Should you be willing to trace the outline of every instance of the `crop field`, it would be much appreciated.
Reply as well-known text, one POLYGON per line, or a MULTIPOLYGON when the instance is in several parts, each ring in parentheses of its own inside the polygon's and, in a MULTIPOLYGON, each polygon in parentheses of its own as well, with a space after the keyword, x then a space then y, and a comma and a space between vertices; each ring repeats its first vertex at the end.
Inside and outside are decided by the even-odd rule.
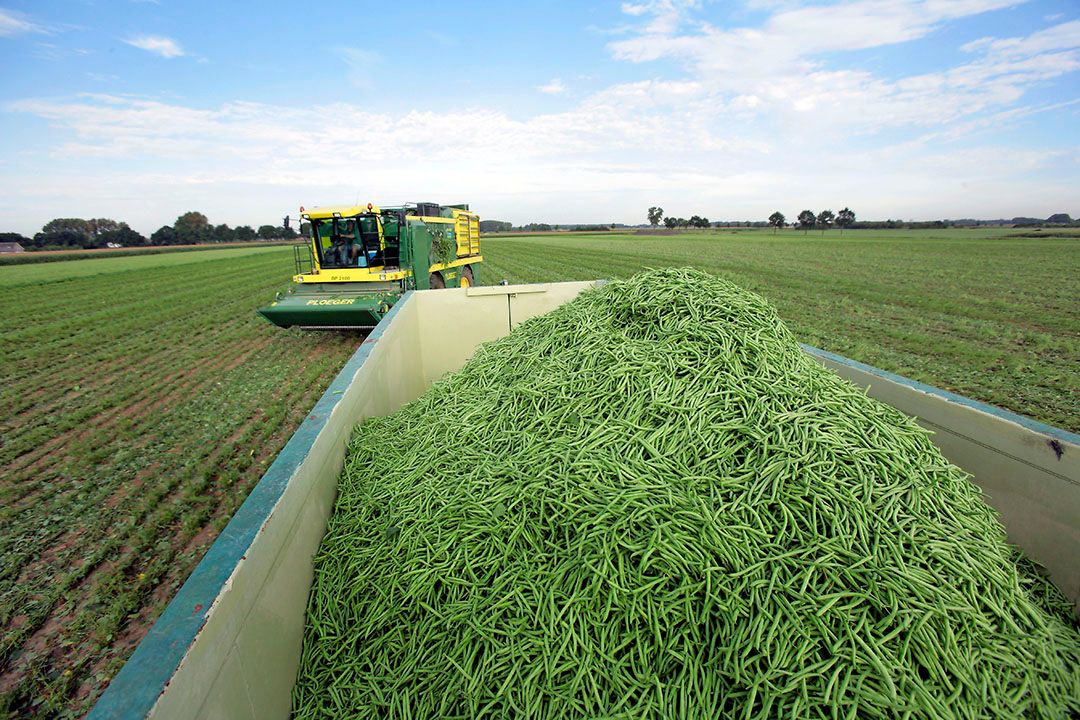
POLYGON ((356 333, 307 334, 278 330, 253 313, 283 287, 292 271, 291 249, 263 247, 72 261, 0 268, 0 347, 3 353, 0 429, 0 710, 65 717, 84 714, 359 342, 356 333))
MULTIPOLYGON (((290 248, 252 247, 0 267, 0 408, 0 711, 76 717, 87 711, 360 340, 356 333, 308 333, 275 329, 253 312, 286 285, 293 268, 290 248)), ((879 231, 815 234, 739 230, 657 236, 616 234, 485 237, 481 283, 625 277, 644 267, 694 265, 767 296, 802 341, 1075 431, 1080 430, 1080 296, 1080 238, 1024 236, 995 229, 967 231, 879 231)))
POLYGON ((664 236, 618 234, 514 236, 485 239, 481 283, 527 282, 624 277, 646 267, 690 265, 716 273, 771 300, 800 341, 1076 432, 1080 424, 1080 234, 991 229, 882 231, 814 232, 751 230, 720 230, 664 236))

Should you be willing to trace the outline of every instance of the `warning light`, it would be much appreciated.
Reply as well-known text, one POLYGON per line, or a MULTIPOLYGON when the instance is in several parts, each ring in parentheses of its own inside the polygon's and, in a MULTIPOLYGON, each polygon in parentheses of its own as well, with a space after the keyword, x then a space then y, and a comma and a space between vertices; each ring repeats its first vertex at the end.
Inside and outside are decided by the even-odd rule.
POLYGON ((301 206, 300 208, 300 212, 303 213, 305 212, 305 210, 304 206, 301 206))
POLYGON ((367 208, 370 212, 373 208, 373 207, 372 203, 369 202, 367 205, 367 208))

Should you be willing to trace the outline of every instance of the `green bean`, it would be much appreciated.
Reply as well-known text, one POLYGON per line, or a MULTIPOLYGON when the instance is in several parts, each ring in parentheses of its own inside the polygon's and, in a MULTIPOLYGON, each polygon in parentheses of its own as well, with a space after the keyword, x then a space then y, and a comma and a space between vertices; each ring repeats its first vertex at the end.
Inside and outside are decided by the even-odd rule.
POLYGON ((317 556, 294 699, 295 718, 337 717, 914 718, 1066 717, 1080 712, 1080 638, 1069 602, 1008 541, 996 516, 964 473, 948 463, 916 423, 833 374, 804 353, 768 302, 723 280, 692 270, 669 268, 606 284, 480 348, 472 360, 395 415, 368 420, 351 440, 332 516, 317 556))

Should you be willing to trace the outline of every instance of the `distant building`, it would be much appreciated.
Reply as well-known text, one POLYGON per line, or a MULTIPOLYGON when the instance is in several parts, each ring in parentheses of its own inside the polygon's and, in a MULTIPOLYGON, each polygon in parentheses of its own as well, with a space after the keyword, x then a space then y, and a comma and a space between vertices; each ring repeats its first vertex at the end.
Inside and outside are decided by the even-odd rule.
POLYGON ((26 252, 22 245, 16 242, 7 242, 3 243, 0 243, 0 253, 19 253, 26 252))

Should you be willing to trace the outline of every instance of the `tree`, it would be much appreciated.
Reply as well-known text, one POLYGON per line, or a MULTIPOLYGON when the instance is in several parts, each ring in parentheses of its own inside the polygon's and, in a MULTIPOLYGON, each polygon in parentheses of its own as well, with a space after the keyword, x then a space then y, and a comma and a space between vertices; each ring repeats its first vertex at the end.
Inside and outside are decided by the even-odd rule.
POLYGON ((89 221, 78 218, 57 218, 46 223, 42 228, 41 232, 46 234, 55 233, 66 231, 76 232, 88 236, 93 235, 89 221))
POLYGON ((798 225, 804 229, 804 236, 809 229, 814 227, 816 220, 816 214, 811 210, 803 210, 798 216, 798 225))
POLYGON ((212 228, 211 238, 214 243, 229 243, 235 241, 235 231, 226 224, 223 223, 212 228))
POLYGON ((675 228, 678 223, 678 219, 671 217, 666 217, 662 219, 666 228, 671 229, 675 228))
POLYGON ((659 207, 656 206, 648 208, 647 215, 649 221, 652 226, 658 226, 663 218, 664 210, 659 207))
POLYGON ((826 230, 832 225, 835 220, 835 214, 830 210, 826 209, 817 215, 816 221, 821 230, 823 236, 825 230, 826 230))
POLYGON ((774 236, 777 229, 784 226, 786 218, 781 212, 777 211, 768 217, 768 224, 774 228, 774 236))
POLYGON ((271 225, 261 225, 257 232, 259 238, 263 240, 268 240, 275 239, 281 236, 281 231, 277 226, 271 225))
POLYGON ((174 225, 178 244, 196 244, 208 242, 212 239, 212 231, 207 218, 204 214, 194 211, 190 211, 178 217, 174 225))
MULTIPOLYGON (((485 233, 488 232, 508 232, 512 230, 512 222, 493 220, 480 220, 480 231, 485 233)), ((300 234, 306 236, 310 235, 310 224, 307 222, 300 222, 300 234)))
POLYGON ((841 237, 844 229, 850 227, 855 221, 856 216, 854 212, 845 206, 836 216, 836 223, 841 229, 841 237))
POLYGON ((166 225, 155 231, 150 237, 150 245, 162 246, 178 244, 178 238, 175 229, 171 226, 166 225))
POLYGON ((235 239, 240 242, 246 242, 254 240, 257 238, 257 233, 252 227, 244 225, 245 226, 237 226, 234 230, 235 239))
POLYGON ((109 243, 126 247, 136 247, 148 244, 148 239, 132 229, 124 222, 119 222, 114 229, 103 231, 98 238, 102 246, 107 246, 109 243))
POLYGON ((121 223, 111 219, 105 218, 95 218, 87 221, 88 230, 93 237, 99 238, 104 235, 119 230, 122 226, 127 227, 126 223, 121 223))
POLYGON ((34 236, 33 243, 35 247, 56 247, 93 248, 97 246, 97 241, 89 221, 79 218, 58 218, 48 222, 43 226, 42 231, 34 236))

